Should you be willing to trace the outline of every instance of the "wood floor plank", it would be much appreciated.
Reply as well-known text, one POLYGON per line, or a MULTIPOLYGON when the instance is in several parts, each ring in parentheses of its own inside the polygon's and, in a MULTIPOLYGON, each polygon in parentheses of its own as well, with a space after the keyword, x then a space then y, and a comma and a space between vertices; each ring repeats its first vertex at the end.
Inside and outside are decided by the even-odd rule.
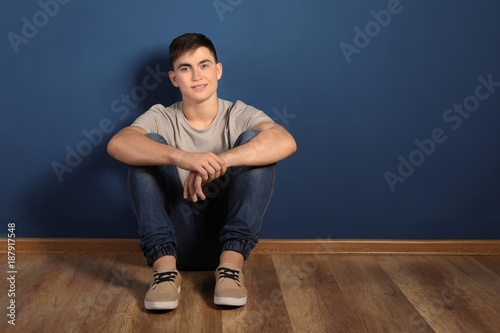
POLYGON ((222 332, 222 310, 213 304, 213 294, 215 283, 214 271, 205 271, 195 272, 191 271, 189 272, 183 272, 183 279, 181 297, 178 310, 174 310, 179 312, 182 325, 178 331, 187 333, 192 332, 222 332))
POLYGON ((84 254, 76 255, 53 254, 61 262, 61 266, 50 274, 46 278, 40 286, 35 292, 31 300, 22 310, 19 314, 19 325, 15 328, 29 330, 35 326, 39 332, 55 332, 61 329, 61 324, 70 327, 78 327, 89 310, 97 294, 97 290, 96 286, 100 286, 103 282, 103 278, 109 271, 110 267, 102 262, 109 257, 115 257, 115 255, 103 255, 99 264, 95 264, 88 270, 84 269, 86 263, 92 261, 93 256, 84 254), (62 324, 61 318, 65 318, 62 324))
POLYGON ((500 318, 498 315, 500 312, 500 276, 477 261, 474 257, 465 256, 453 257, 437 257, 435 258, 441 269, 446 268, 450 274, 455 275, 454 285, 464 291, 464 298, 469 302, 468 310, 470 311, 470 315, 484 323, 493 331, 500 329, 500 318))
POLYGON ((500 276, 500 256, 474 256, 475 260, 481 263, 486 267, 500 276))
POLYGON ((245 283, 248 293, 247 306, 229 310, 225 309, 222 313, 223 325, 223 332, 293 332, 289 316, 285 306, 281 289, 271 256, 255 254, 251 256, 245 264, 244 271, 245 283))
POLYGON ((272 256, 281 287, 285 303, 289 314, 294 332, 363 332, 363 326, 358 319, 361 314, 348 297, 343 294, 336 281, 330 273, 327 264, 328 256, 316 255, 304 255, 282 254, 272 256))
MULTIPOLYGON (((17 256, 16 293, 16 331, 29 332, 225 332, 481 332, 497 332, 500 325, 500 256, 442 256, 295 254, 253 254, 245 264, 245 279, 249 294, 247 306, 235 309, 227 309, 213 305, 214 272, 181 272, 184 280, 177 310, 155 312, 145 310, 143 304, 152 271, 145 264, 143 254, 89 254, 21 253, 17 256)), ((7 280, 0 280, 0 303, 7 304, 7 280)), ((5 318, 0 323, 0 332, 13 330, 5 318)), ((6 262, 6 254, 1 254, 0 259, 6 262)))
POLYGON ((411 323, 414 321, 422 322, 419 332, 433 332, 429 325, 426 324, 422 317, 416 314, 415 309, 405 296, 377 263, 378 256, 362 256, 350 255, 333 257, 327 262, 331 272, 343 293, 357 308, 360 315, 359 319, 363 325, 363 331, 370 332, 400 332, 411 331, 411 323))
MULTIPOLYGON (((221 311, 214 311, 213 298, 213 289, 214 283, 213 272, 200 271, 196 272, 180 272, 183 278, 178 308, 171 311, 149 311, 144 309, 144 297, 149 286, 152 270, 143 263, 144 259, 139 257, 140 260, 129 263, 129 267, 123 267, 123 262, 115 268, 117 272, 121 269, 125 272, 136 269, 131 279, 125 278, 125 282, 130 279, 131 283, 125 283, 121 288, 126 290, 120 297, 109 316, 113 321, 106 323, 106 331, 127 331, 129 326, 133 326, 135 331, 142 331, 161 332, 165 331, 186 332, 221 332, 221 311), (143 319, 138 321, 138 317, 143 319)), ((123 280, 117 277, 117 281, 123 280)))
MULTIPOLYGON (((472 281, 460 270, 451 268, 449 260, 460 260, 459 257, 438 257, 434 256, 418 257, 406 257, 391 258, 392 264, 387 261, 381 264, 384 269, 395 282, 425 320, 437 332, 496 332, 495 328, 490 325, 496 325, 496 320, 489 315, 485 313, 484 302, 473 293, 480 291, 466 284, 472 281)), ((492 312, 498 316, 498 311, 493 309, 492 312)))
MULTIPOLYGON (((23 307, 27 304, 31 302, 33 296, 38 288, 43 284, 47 277, 60 269, 63 265, 57 258, 51 254, 39 254, 27 255, 19 252, 16 259, 16 289, 15 294, 16 306, 16 310, 19 314, 23 312, 23 307)), ((7 262, 7 255, 2 255, 0 260, 3 262, 7 262), (5 261, 3 259, 5 256, 5 261)), ((8 289, 1 288, 3 297, 3 291, 8 289)), ((1 282, 5 282, 3 278, 1 282)))
POLYGON ((108 274, 103 277, 103 282, 98 290, 97 295, 89 309, 79 329, 85 332, 110 332, 118 330, 125 331, 133 323, 137 330, 141 330, 149 328, 146 324, 144 312, 142 310, 141 297, 144 296, 142 292, 146 287, 145 265, 139 265, 139 256, 135 255, 117 255, 112 262, 106 263, 111 266, 108 274))

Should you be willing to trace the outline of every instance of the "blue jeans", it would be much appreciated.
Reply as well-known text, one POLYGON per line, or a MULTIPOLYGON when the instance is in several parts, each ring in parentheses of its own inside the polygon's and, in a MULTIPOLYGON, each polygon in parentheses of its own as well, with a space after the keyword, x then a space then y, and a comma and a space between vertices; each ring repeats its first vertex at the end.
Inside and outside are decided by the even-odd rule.
MULTIPOLYGON (((136 219, 140 241, 139 245, 150 266, 159 258, 166 255, 172 255, 176 257, 179 270, 214 270, 218 265, 221 251, 232 250, 241 253, 246 260, 257 243, 263 217, 271 199, 275 180, 275 164, 259 167, 240 167, 228 168, 226 174, 205 185, 203 189, 207 199, 196 202, 183 199, 183 188, 175 166, 129 166, 128 183, 132 206, 136 219)), ((249 130, 242 133, 235 143, 235 147, 250 141, 259 131, 249 130)), ((169 144, 159 134, 146 134, 149 138, 164 144, 169 144)))

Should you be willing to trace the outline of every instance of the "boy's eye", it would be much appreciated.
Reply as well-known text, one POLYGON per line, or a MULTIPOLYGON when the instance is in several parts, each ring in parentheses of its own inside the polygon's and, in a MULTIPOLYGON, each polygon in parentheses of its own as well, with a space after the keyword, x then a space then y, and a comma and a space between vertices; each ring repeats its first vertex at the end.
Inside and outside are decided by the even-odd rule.
POLYGON ((181 68, 181 72, 182 70, 184 72, 189 70, 189 68, 188 67, 185 67, 181 68))
POLYGON ((209 67, 208 64, 204 64, 203 63, 202 68, 208 68, 209 67))

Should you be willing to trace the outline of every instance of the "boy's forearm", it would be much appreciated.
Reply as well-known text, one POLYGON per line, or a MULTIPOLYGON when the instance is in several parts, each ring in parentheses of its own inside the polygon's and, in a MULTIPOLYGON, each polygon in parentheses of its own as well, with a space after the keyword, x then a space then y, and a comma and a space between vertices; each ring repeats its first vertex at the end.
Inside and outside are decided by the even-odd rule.
POLYGON ((286 130, 278 128, 271 128, 262 131, 247 143, 229 150, 219 155, 222 158, 226 161, 226 167, 247 166, 260 166, 272 164, 282 160, 293 154, 296 150, 296 145, 294 139, 286 130))
POLYGON ((174 147, 159 143, 147 137, 142 133, 135 130, 125 129, 115 135, 108 144, 108 152, 111 156, 120 161, 127 164, 136 166, 159 165, 177 165, 182 151, 174 147))
POLYGON ((169 145, 157 142, 147 137, 145 131, 141 129, 125 128, 114 136, 110 141, 108 145, 108 153, 116 159, 129 165, 138 166, 158 166, 173 165, 185 170, 195 171, 200 174, 204 181, 211 181, 226 172, 226 168, 225 161, 215 154, 210 152, 204 153, 195 153, 187 152, 169 145))

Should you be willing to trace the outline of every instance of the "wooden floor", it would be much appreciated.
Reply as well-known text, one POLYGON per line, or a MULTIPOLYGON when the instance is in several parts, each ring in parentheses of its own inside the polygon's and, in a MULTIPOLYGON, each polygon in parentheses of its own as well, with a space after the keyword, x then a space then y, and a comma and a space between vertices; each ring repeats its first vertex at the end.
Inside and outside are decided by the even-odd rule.
MULTIPOLYGON (((150 312, 143 309, 143 298, 148 286, 151 270, 145 265, 143 255, 104 254, 42 254, 18 253, 16 259, 17 270, 15 291, 16 311, 15 327, 7 323, 8 281, 3 277, 0 282, 0 304, 3 311, 0 324, 0 331, 39 332, 475 332, 500 332, 500 256, 442 256, 290 254, 253 254, 245 265, 245 278, 249 296, 247 306, 235 309, 223 309, 213 304, 214 277, 212 272, 182 272, 183 282, 178 309, 168 312, 150 312)), ((7 255, 1 254, 0 261, 7 264, 7 255)))

